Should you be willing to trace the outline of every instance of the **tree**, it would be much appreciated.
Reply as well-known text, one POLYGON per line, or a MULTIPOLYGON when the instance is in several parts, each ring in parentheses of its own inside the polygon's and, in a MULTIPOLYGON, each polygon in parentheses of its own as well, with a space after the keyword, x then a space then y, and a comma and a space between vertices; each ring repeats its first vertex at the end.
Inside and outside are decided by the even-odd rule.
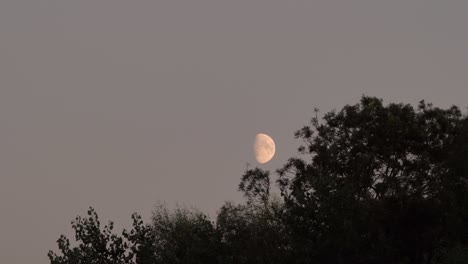
POLYGON ((259 202, 267 205, 270 197, 270 172, 262 170, 258 168, 253 169, 255 170, 247 170, 242 177, 240 183, 238 187, 239 191, 243 192, 245 197, 248 199, 248 202, 259 202))
POLYGON ((129 264, 133 263, 133 256, 129 250, 127 243, 125 243, 122 237, 113 233, 114 223, 110 222, 101 229, 101 225, 97 214, 93 208, 88 209, 88 218, 83 218, 79 216, 72 222, 72 226, 75 231, 75 235, 76 239, 79 244, 75 247, 71 247, 69 239, 62 235, 57 242, 62 254, 60 257, 51 251, 48 254, 51 264, 129 264))
POLYGON ((152 227, 156 242, 154 249, 156 260, 154 263, 175 264, 181 264, 185 263, 196 264, 204 264, 217 263, 217 257, 218 237, 213 223, 209 220, 208 216, 195 209, 179 208, 171 212, 164 206, 160 205, 154 210, 152 220, 152 227))
POLYGON ((220 263, 227 264, 262 264, 289 263, 288 258, 288 254, 289 248, 286 234, 287 230, 282 221, 283 207, 282 203, 276 199, 265 204, 261 203, 250 202, 245 204, 239 204, 227 203, 222 206, 218 214, 217 221, 217 230, 221 239, 220 263))
POLYGON ((128 247, 130 250, 130 255, 135 264, 152 264, 157 263, 157 257, 155 249, 155 246, 157 242, 155 233, 152 225, 144 223, 140 215, 133 213, 132 216, 133 224, 133 228, 129 231, 123 230, 123 236, 128 242, 128 247))
MULTIPOLYGON (((296 136, 306 143, 298 149, 305 159, 291 158, 285 166, 278 171, 280 177, 278 181, 290 216, 287 220, 295 239, 293 246, 297 260, 306 263, 313 261, 329 263, 431 263, 436 249, 450 238, 444 233, 451 229, 452 221, 467 223, 466 209, 467 177, 466 165, 457 171, 455 164, 467 164, 453 155, 460 148, 466 153, 466 141, 460 146, 465 119, 458 108, 454 107, 444 110, 421 102, 417 109, 405 104, 391 104, 384 106, 379 98, 363 97, 360 103, 352 106, 348 105, 338 112, 333 111, 326 114, 322 123, 316 118, 312 119, 311 124, 296 132, 296 136)), ((467 235, 465 231, 459 234, 457 240, 466 241, 467 235)))
POLYGON ((287 263, 289 250, 287 238, 287 229, 283 222, 284 208, 283 203, 276 197, 270 196, 270 172, 258 168, 251 170, 246 170, 238 187, 248 201, 244 204, 235 204, 231 202, 225 203, 219 211, 217 216, 216 227, 221 240, 220 263, 227 264, 231 263, 235 264, 264 263, 272 264, 277 263, 287 263))
POLYGON ((57 242, 62 255, 50 251, 48 255, 52 264, 156 264, 160 263, 169 264, 195 264, 202 263, 206 264, 217 263, 217 252, 216 248, 218 245, 216 231, 211 221, 202 213, 196 210, 190 210, 183 208, 178 208, 171 213, 165 206, 161 205, 154 210, 151 224, 144 224, 141 217, 137 214, 132 214, 133 226, 130 231, 123 230, 122 235, 113 234, 113 223, 110 222, 102 228, 97 214, 93 208, 88 209, 88 218, 77 217, 72 223, 77 243, 74 247, 70 245, 69 239, 62 235, 57 242))
POLYGON ((301 263, 432 264, 466 263, 468 253, 468 118, 456 107, 441 109, 421 101, 417 108, 407 104, 384 104, 380 98, 363 97, 357 105, 345 105, 340 111, 333 111, 325 114, 322 122, 318 118, 318 109, 311 123, 296 132, 295 136, 304 142, 299 148, 299 157, 293 157, 279 170, 277 183, 281 193, 281 200, 270 195, 270 172, 257 168, 245 172, 238 187, 247 199, 244 204, 225 203, 220 209, 214 222, 207 215, 195 209, 179 208, 170 212, 165 206, 158 206, 154 211, 151 223, 145 225, 139 215, 133 214, 133 228, 118 235, 114 234, 112 221, 102 229, 97 215, 91 207, 86 218, 77 217, 72 223, 78 244, 72 248, 67 237, 61 236, 57 243, 62 254, 48 253, 52 264, 124 263, 137 264, 199 264, 301 263))

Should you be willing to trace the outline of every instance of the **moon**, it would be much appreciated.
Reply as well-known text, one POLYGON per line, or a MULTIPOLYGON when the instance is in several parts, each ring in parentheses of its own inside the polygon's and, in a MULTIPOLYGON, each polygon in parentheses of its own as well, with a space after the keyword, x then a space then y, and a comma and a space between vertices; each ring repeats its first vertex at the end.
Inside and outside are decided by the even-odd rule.
POLYGON ((257 162, 262 164, 267 162, 271 160, 275 154, 275 143, 271 137, 265 134, 260 133, 256 135, 254 146, 254 151, 257 162))

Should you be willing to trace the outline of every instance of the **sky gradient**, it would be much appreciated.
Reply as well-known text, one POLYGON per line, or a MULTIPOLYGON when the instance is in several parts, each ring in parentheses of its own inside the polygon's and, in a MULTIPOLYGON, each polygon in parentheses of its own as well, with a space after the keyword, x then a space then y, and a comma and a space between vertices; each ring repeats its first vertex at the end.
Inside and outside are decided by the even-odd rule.
POLYGON ((294 154, 299 143, 292 134, 311 119, 315 106, 324 112, 357 102, 363 94, 381 97, 387 102, 405 102, 415 104, 422 99, 443 107, 455 104, 466 110, 468 99, 468 1, 408 0, 329 1, 239 0, 235 1, 205 0, 97 0, 1 0, 0 8, 0 264, 48 263, 46 255, 49 249, 56 249, 56 241, 60 234, 71 234, 70 221, 78 214, 84 214, 88 206, 94 206, 103 220, 114 219, 118 226, 128 226, 131 212, 139 212, 147 218, 156 202, 165 201, 171 206, 180 203, 194 206, 213 215, 225 200, 242 201, 236 187, 248 161, 254 166, 253 143, 256 133, 268 133, 276 142, 276 156, 261 168, 273 170, 280 167, 294 154))

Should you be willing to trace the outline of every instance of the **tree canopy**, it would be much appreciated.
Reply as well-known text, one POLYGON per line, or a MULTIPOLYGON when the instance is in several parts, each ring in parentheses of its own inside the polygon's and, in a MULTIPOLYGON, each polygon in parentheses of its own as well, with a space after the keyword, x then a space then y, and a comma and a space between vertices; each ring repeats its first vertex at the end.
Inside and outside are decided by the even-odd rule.
POLYGON ((150 223, 145 224, 137 214, 132 215, 133 228, 118 235, 113 233, 113 223, 101 227, 96 211, 91 208, 87 218, 77 217, 72 224, 76 234, 77 246, 72 246, 66 237, 61 236, 58 241, 60 255, 49 251, 50 264, 79 263, 252 263, 435 263, 466 263, 468 257, 468 117, 455 106, 443 109, 421 101, 417 107, 400 103, 383 104, 382 99, 364 96, 358 104, 344 106, 341 110, 328 112, 319 120, 317 110, 309 125, 298 130, 294 136, 303 142, 298 149, 298 156, 290 158, 286 164, 278 170, 276 182, 282 197, 272 197, 270 193, 271 173, 258 168, 245 171, 238 186, 248 200, 243 204, 226 203, 219 209, 216 220, 210 220, 207 215, 194 209, 179 208, 172 211, 163 206, 156 207, 150 223))

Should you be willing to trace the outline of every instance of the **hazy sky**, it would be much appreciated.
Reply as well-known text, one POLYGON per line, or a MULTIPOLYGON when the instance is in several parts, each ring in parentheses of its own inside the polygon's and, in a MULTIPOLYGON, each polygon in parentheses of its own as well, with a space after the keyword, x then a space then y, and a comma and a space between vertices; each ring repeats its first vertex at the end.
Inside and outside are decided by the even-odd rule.
POLYGON ((260 167, 272 170, 280 167, 292 155, 300 142, 293 139, 293 132, 309 121, 315 106, 325 112, 359 100, 362 94, 381 97, 387 102, 402 101, 414 104, 422 98, 444 107, 455 103, 464 109, 468 104, 468 1, 376 0, 361 1, 207 0, 0 0, 0 264, 48 263, 46 252, 56 248, 56 240, 61 233, 71 234, 70 220, 93 205, 104 220, 113 219, 120 226, 129 225, 131 212, 137 211, 148 217, 156 201, 166 201, 171 206, 178 202, 193 205, 213 215, 225 200, 240 201, 237 185, 247 162, 255 164, 252 147, 256 133, 265 132, 276 140, 277 154, 272 161, 260 167))

